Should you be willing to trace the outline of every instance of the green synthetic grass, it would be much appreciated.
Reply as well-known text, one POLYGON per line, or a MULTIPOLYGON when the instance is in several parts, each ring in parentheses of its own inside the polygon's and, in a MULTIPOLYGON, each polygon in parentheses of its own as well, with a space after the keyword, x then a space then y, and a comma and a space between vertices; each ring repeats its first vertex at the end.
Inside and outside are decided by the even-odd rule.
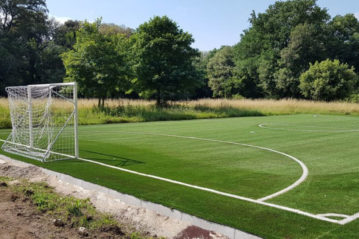
MULTIPOLYGON (((351 116, 303 115, 254 117, 203 120, 101 125, 80 127, 80 156, 86 158, 138 171, 256 199, 273 193, 288 186, 301 176, 301 168, 297 163, 281 155, 266 151, 237 145, 164 136, 160 134, 189 136, 250 144, 274 149, 292 155, 305 163, 309 170, 309 175, 306 181, 296 188, 269 201, 270 202, 306 211, 314 214, 327 213, 342 213, 350 215, 359 212, 359 160, 357 143, 359 135, 359 118, 351 116), (268 128, 258 128, 259 124, 264 124, 268 128)), ((255 204, 135 175, 77 160, 61 161, 45 164, 15 156, 16 158, 120 191, 213 221, 240 229, 267 238, 357 238, 359 220, 342 226, 255 204)), ((4 139, 10 130, 1 130, 0 137, 4 139)))

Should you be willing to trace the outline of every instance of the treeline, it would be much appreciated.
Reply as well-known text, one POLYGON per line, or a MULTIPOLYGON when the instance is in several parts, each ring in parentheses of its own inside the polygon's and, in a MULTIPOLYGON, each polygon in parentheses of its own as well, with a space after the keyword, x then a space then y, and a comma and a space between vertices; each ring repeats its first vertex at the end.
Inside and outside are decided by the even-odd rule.
POLYGON ((5 96, 4 87, 10 85, 71 81, 79 82, 81 96, 99 99, 98 105, 103 107, 105 99, 121 97, 155 99, 158 105, 164 105, 168 100, 191 99, 210 97, 239 98, 302 98, 327 101, 348 99, 357 100, 359 60, 359 22, 353 14, 331 18, 326 9, 318 7, 315 0, 301 0, 279 1, 272 5, 263 13, 252 13, 249 19, 251 26, 244 31, 239 42, 233 46, 226 46, 207 52, 201 52, 191 47, 194 40, 191 34, 184 31, 173 21, 167 17, 155 17, 133 29, 113 24, 102 23, 100 19, 93 23, 76 21, 69 21, 61 24, 49 18, 45 0, 0 0, 0 94, 5 96))

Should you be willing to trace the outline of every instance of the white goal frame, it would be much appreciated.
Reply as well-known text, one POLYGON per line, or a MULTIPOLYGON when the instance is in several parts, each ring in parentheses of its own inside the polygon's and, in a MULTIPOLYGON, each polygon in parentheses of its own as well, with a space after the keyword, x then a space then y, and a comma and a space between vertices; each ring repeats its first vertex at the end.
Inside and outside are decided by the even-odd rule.
POLYGON ((17 86, 5 87, 8 94, 10 113, 12 126, 12 130, 9 136, 4 142, 2 146, 2 150, 25 157, 45 162, 74 158, 79 158, 78 127, 78 107, 77 82, 70 82, 68 83, 35 84, 24 86, 17 86), (54 110, 51 109, 52 103, 56 103, 58 99, 58 105, 66 104, 69 111, 60 116, 63 121, 56 125, 53 120, 54 110), (71 138, 67 144, 67 151, 62 151, 60 147, 55 145, 65 133, 70 134, 66 137, 71 138), (34 92, 40 92, 41 98, 36 99, 34 92), (33 110, 34 106, 40 108, 38 115, 33 110), (37 121, 33 119, 34 114, 38 117, 37 121), (23 132, 24 140, 20 137, 23 132), (39 101, 39 105, 34 101, 39 101), (20 115, 21 119, 17 120, 20 115), (41 146, 38 142, 41 141, 41 146))

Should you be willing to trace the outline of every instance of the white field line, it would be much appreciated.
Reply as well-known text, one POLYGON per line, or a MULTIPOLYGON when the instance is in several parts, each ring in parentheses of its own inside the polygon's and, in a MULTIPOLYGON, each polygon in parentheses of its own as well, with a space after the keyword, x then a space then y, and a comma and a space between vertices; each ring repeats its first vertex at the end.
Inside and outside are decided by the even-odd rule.
POLYGON ((344 219, 351 217, 345 214, 330 213, 326 213, 324 214, 317 214, 318 216, 331 217, 339 217, 346 218, 344 219))
MULTIPOLYGON (((334 133, 351 132, 359 132, 359 129, 347 129, 349 130, 341 129, 342 130, 335 129, 331 130, 327 128, 327 130, 316 129, 310 130, 312 129, 295 129, 291 128, 291 129, 286 128, 274 127, 267 126, 266 124, 262 123, 258 125, 258 127, 267 129, 278 130, 289 131, 306 132, 317 132, 330 133, 334 133)), ((315 126, 306 126, 309 127, 317 127, 315 126)), ((318 128, 320 128, 319 126, 318 128)))
POLYGON ((339 224, 344 225, 353 221, 359 218, 359 212, 351 216, 349 216, 346 218, 340 221, 339 220, 339 224))
POLYGON ((110 165, 96 161, 82 158, 79 158, 79 160, 96 164, 110 168, 137 175, 167 182, 183 186, 216 194, 228 197, 261 205, 267 206, 278 209, 290 212, 309 217, 316 219, 333 223, 340 224, 338 220, 328 218, 321 216, 316 215, 311 213, 288 207, 266 202, 261 201, 245 197, 227 193, 212 189, 195 185, 190 184, 153 175, 149 174, 142 173, 135 171, 115 166, 110 165))
MULTIPOLYGON (((91 163, 110 168, 129 173, 158 180, 175 184, 208 192, 236 199, 274 208, 290 212, 305 216, 319 220, 343 225, 358 218, 359 218, 359 213, 353 215, 341 221, 314 214, 297 209, 292 208, 262 201, 254 199, 227 193, 212 189, 195 185, 190 184, 153 175, 149 174, 142 173, 135 171, 107 164, 92 160, 83 158, 77 158, 79 160, 91 163)), ((74 158, 74 156, 68 155, 70 158, 74 158)), ((5 142, 5 140, 0 139, 0 141, 5 142)), ((172 136, 175 137, 183 137, 181 136, 172 136)), ((254 147, 259 147, 258 145, 254 147)), ((185 137, 187 136, 182 136, 185 137)), ((242 144, 245 145, 247 144, 242 144)))
MULTIPOLYGON (((292 184, 285 188, 279 191, 272 194, 259 199, 257 200, 261 201, 265 201, 271 199, 287 192, 291 190, 299 185, 303 182, 304 182, 307 177, 309 173, 308 169, 304 163, 298 159, 293 156, 290 155, 276 150, 264 147, 247 144, 234 142, 230 141, 226 141, 213 139, 203 138, 188 136, 183 136, 167 134, 144 133, 143 133, 137 133, 140 135, 150 135, 159 136, 172 137, 197 140, 213 142, 237 145, 248 147, 255 148, 262 150, 268 151, 279 154, 288 158, 289 158, 297 163, 301 166, 302 170, 302 174, 300 178, 292 184)), ((137 134, 133 132, 122 132, 125 133, 133 134, 137 134)))
POLYGON ((290 155, 276 150, 264 147, 248 144, 240 143, 229 141, 219 140, 213 139, 203 138, 188 136, 184 136, 165 134, 155 134, 149 133, 149 135, 172 137, 190 139, 196 140, 213 142, 237 145, 248 147, 255 148, 275 153, 279 154, 283 156, 287 157, 296 162, 301 166, 302 170, 302 174, 300 178, 292 184, 289 186, 277 192, 262 198, 258 199, 258 201, 265 201, 271 199, 287 192, 291 190, 299 185, 303 182, 304 182, 308 175, 308 169, 304 163, 298 159, 293 156, 290 155))

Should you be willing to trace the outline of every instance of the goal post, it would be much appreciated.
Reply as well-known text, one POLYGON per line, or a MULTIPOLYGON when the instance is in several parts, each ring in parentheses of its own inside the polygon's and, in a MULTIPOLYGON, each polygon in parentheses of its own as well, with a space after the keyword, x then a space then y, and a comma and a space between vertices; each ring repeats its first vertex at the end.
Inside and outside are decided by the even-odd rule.
POLYGON ((60 83, 7 87, 8 98, 11 118, 12 130, 2 147, 4 151, 11 153, 45 162, 79 157, 78 130, 77 84, 74 82, 69 83, 60 83))

